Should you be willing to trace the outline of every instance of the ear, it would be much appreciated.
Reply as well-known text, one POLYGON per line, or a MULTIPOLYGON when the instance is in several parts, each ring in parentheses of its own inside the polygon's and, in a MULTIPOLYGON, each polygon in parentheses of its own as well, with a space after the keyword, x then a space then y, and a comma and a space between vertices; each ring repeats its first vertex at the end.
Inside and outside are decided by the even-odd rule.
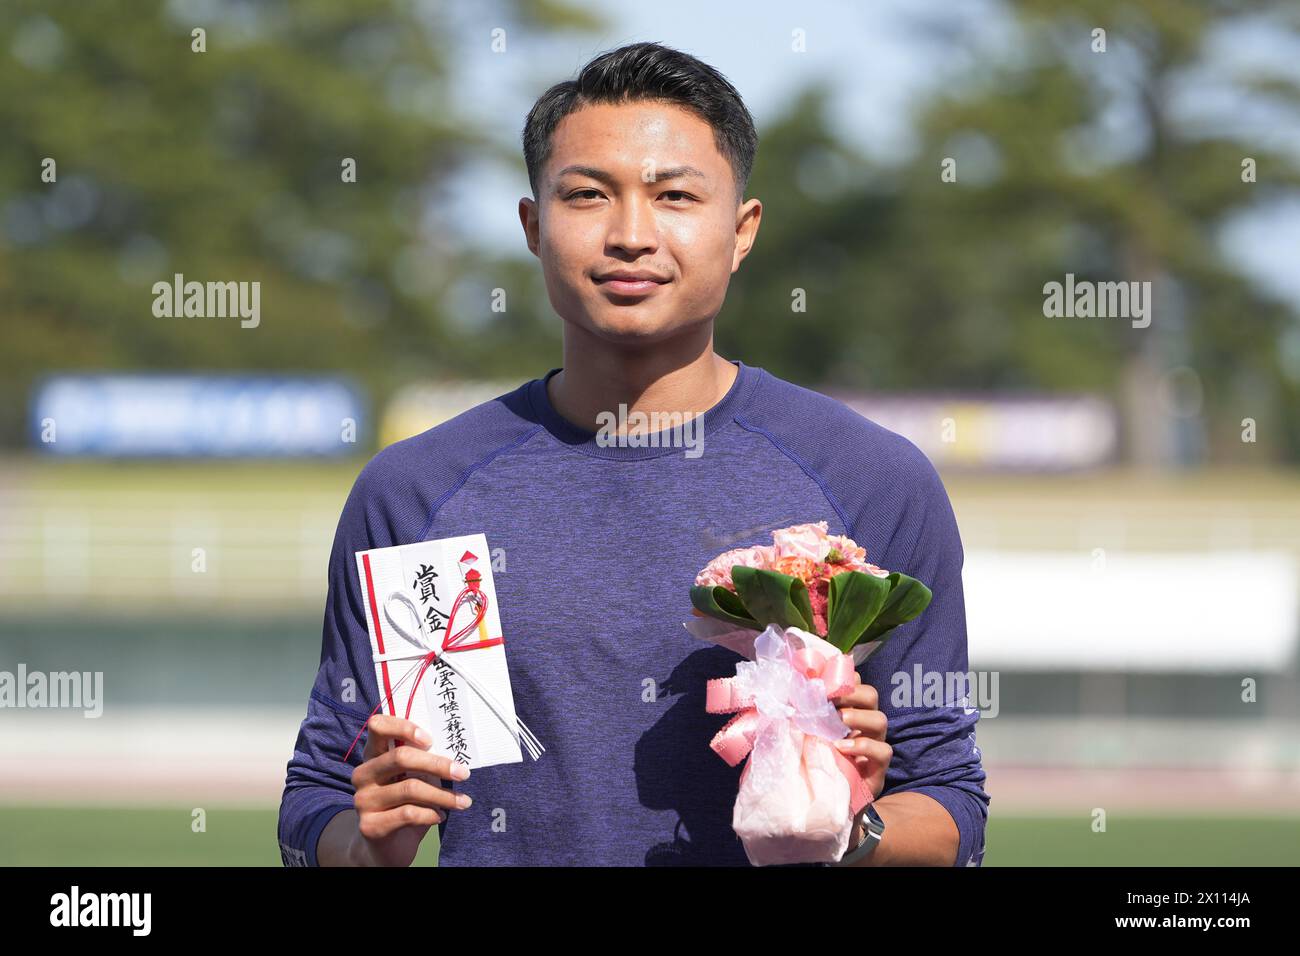
POLYGON ((739 205, 737 212, 736 241, 731 272, 735 273, 755 243, 761 219, 762 207, 761 202, 756 198, 739 205))
POLYGON ((539 234, 540 228, 538 207, 536 201, 528 197, 524 197, 519 200, 518 212, 525 235, 526 243, 529 249, 535 256, 539 256, 539 234))

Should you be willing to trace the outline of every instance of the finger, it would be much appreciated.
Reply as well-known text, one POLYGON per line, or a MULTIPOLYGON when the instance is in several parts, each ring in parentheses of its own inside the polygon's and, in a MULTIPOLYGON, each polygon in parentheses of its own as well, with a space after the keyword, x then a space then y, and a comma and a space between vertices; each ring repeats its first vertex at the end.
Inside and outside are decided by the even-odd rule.
POLYGON ((839 711, 842 721, 851 729, 879 740, 884 740, 886 736, 888 721, 887 715, 878 710, 866 710, 858 708, 847 708, 839 711))
POLYGON ((433 809, 412 805, 405 805, 394 809, 373 813, 366 813, 361 816, 358 826, 362 836, 370 840, 382 839, 406 827, 422 827, 426 829, 441 822, 439 812, 433 809))
POLYGON ((394 748, 363 763, 353 772, 353 783, 356 788, 375 783, 386 783, 404 774, 424 774, 440 780, 466 780, 470 774, 469 768, 445 755, 434 754, 413 746, 394 748))
POLYGON ((389 715, 377 714, 369 718, 366 725, 368 733, 363 753, 363 762, 381 754, 390 749, 389 742, 393 740, 425 748, 431 745, 432 739, 427 732, 411 721, 389 715))
POLYGON ((446 755, 434 754, 413 746, 405 746, 388 751, 364 763, 354 771, 354 785, 359 786, 376 783, 383 784, 409 775, 417 777, 423 776, 435 783, 440 780, 461 780, 469 778, 469 769, 446 755))
MULTIPOLYGON (((861 675, 855 670, 853 673, 853 684, 855 689, 862 684, 861 675)), ((843 696, 854 693, 854 690, 844 692, 843 696)))
POLYGON ((359 810, 381 811, 393 809, 407 804, 445 811, 468 808, 472 802, 469 795, 455 792, 412 777, 381 785, 373 785, 357 791, 356 804, 359 810))
POLYGON ((855 706, 867 709, 879 709, 879 696, 876 688, 869 684, 858 683, 851 692, 832 698, 837 706, 855 706))
POLYGON ((879 709, 879 696, 875 688, 868 684, 861 684, 856 686, 849 692, 830 698, 837 707, 854 706, 869 709, 879 709))
POLYGON ((876 709, 870 706, 870 699, 868 695, 862 693, 860 688, 848 693, 832 699, 835 707, 839 709, 851 708, 868 709, 876 709))
POLYGON ((837 749, 848 758, 864 757, 878 764, 887 765, 892 756, 893 749, 888 743, 865 736, 841 738, 833 743, 837 749))

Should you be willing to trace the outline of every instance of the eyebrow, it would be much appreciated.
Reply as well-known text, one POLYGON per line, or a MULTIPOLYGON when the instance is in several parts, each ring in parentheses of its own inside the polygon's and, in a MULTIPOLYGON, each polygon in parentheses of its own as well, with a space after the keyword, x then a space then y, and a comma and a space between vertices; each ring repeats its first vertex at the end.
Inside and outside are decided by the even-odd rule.
MULTIPOLYGON (((615 185, 615 177, 610 173, 595 167, 577 164, 572 164, 561 169, 556 175, 557 180, 568 174, 573 174, 588 177, 609 185, 615 185)), ((679 165, 658 170, 654 182, 659 182, 691 176, 707 180, 707 176, 699 169, 690 165, 679 165)))

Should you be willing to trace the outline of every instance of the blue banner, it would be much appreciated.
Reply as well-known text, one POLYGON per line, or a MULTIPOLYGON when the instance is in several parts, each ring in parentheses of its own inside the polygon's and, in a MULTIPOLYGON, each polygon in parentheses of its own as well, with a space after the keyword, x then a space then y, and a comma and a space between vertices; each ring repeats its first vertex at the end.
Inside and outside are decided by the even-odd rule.
POLYGON ((355 389, 338 378, 180 375, 66 375, 47 379, 36 388, 32 405, 31 436, 36 447, 59 456, 244 457, 346 456, 356 454, 362 439, 363 407, 355 389))

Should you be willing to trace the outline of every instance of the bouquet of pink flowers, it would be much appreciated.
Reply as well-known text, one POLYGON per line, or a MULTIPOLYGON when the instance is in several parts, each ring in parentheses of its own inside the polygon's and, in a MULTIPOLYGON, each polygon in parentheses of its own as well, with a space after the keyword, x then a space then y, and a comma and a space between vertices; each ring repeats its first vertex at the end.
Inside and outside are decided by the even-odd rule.
POLYGON ((845 535, 828 535, 825 520, 773 531, 773 545, 733 549, 712 560, 698 575, 690 593, 696 619, 684 625, 697 638, 732 649, 749 660, 737 664, 735 676, 709 681, 706 707, 710 713, 737 713, 710 745, 731 767, 750 757, 742 775, 732 823, 752 864, 834 862, 844 854, 857 812, 873 799, 854 764, 829 742, 850 734, 831 699, 854 689, 854 668, 882 645, 894 628, 919 616, 931 601, 931 591, 917 579, 867 563, 865 550, 845 535))

